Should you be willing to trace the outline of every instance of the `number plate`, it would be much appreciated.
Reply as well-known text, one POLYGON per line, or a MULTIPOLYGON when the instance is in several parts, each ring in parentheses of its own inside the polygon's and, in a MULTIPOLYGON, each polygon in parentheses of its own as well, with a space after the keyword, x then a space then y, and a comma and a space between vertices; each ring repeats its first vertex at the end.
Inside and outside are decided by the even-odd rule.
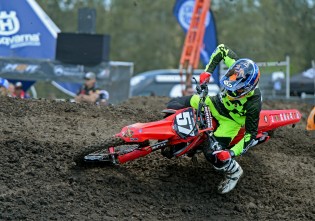
POLYGON ((194 117, 194 112, 192 108, 188 108, 188 109, 176 115, 175 121, 174 123, 175 129, 180 136, 183 137, 191 136, 195 136, 198 134, 198 130, 195 126, 196 123, 194 117))

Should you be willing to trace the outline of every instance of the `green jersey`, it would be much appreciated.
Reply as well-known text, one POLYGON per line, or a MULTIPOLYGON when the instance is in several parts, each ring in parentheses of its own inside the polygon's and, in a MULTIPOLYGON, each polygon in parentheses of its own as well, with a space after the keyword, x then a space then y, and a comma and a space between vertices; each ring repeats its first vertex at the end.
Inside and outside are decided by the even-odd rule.
MULTIPOLYGON (((214 115, 214 116, 219 122, 219 126, 215 133, 216 137, 226 138, 230 142, 237 134, 240 127, 245 126, 245 137, 232 148, 236 156, 241 154, 247 150, 247 149, 256 137, 258 128, 259 119, 262 103, 261 93, 258 87, 256 89, 244 97, 237 100, 232 100, 224 93, 220 93, 214 96, 210 96, 206 101, 214 115), (224 123, 225 125, 220 128, 224 123)), ((231 67, 238 58, 235 52, 223 44, 220 44, 212 54, 209 62, 205 69, 206 72, 212 73, 218 64, 223 60, 228 67, 231 67)), ((193 95, 190 101, 191 106, 198 108, 199 97, 198 95, 193 95)))

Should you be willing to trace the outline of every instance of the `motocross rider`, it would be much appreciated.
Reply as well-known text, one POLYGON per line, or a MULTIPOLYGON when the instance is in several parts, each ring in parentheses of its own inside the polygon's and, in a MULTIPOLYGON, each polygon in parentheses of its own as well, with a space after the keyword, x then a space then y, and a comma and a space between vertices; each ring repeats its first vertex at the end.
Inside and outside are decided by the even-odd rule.
MULTIPOLYGON (((223 194, 230 192, 236 185, 243 173, 241 166, 235 161, 234 157, 239 156, 247 151, 249 147, 256 145, 259 142, 255 139, 257 134, 259 118, 262 104, 261 92, 257 86, 260 75, 259 67, 251 60, 246 58, 238 59, 237 54, 224 44, 219 44, 211 56, 210 60, 206 67, 204 72, 200 74, 200 87, 205 86, 209 81, 211 74, 222 59, 229 68, 225 74, 220 80, 220 85, 222 89, 220 93, 214 96, 207 96, 205 103, 209 106, 212 116, 218 121, 218 126, 214 133, 214 141, 210 142, 210 145, 204 148, 204 154, 206 158, 214 167, 218 171, 224 173, 224 178, 220 183, 218 187, 218 193, 223 194), (245 134, 243 138, 230 149, 227 149, 230 143, 237 134, 242 126, 245 126, 245 134)), ((167 108, 178 109, 190 106, 197 109, 200 98, 199 95, 180 97, 174 98, 167 104, 167 108)))

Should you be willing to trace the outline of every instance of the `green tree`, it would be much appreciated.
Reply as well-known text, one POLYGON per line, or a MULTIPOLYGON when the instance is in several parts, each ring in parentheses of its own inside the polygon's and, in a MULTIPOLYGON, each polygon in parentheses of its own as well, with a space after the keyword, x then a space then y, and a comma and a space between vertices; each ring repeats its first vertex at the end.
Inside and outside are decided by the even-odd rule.
MULTIPOLYGON (((64 32, 77 32, 77 26, 78 8, 83 7, 92 7, 97 9, 97 33, 105 33, 111 35, 110 59, 118 61, 131 61, 135 63, 135 73, 158 68, 178 68, 180 57, 185 36, 172 13, 175 0, 113 0, 109 1, 99 0, 38 0, 38 2, 57 25, 64 32), (106 3, 111 2, 110 7, 106 3)), ((212 0, 212 9, 215 17, 219 43, 226 43, 237 52, 240 56, 249 57, 257 61, 273 61, 284 60, 286 54, 291 57, 291 72, 296 73, 310 67, 311 61, 314 57, 315 43, 313 39, 315 35, 315 7, 314 0, 288 0, 284 1, 266 0, 212 0)))
POLYGON ((217 22, 219 41, 227 43, 237 51, 242 56, 247 56, 259 61, 271 61, 284 60, 285 55, 291 56, 291 72, 296 73, 310 67, 311 61, 314 57, 315 47, 315 43, 312 38, 315 34, 315 6, 306 0, 297 0, 275 1, 274 0, 254 1, 243 0, 241 1, 230 1, 224 0, 219 2, 215 1, 216 6, 215 15, 217 22))

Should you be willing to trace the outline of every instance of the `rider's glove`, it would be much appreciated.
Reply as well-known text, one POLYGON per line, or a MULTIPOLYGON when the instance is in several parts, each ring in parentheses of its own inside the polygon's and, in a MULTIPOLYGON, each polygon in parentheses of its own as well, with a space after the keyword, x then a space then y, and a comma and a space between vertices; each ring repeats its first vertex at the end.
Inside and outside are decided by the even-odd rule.
POLYGON ((209 83, 211 75, 211 74, 207 72, 204 72, 200 74, 200 85, 203 85, 209 83))

